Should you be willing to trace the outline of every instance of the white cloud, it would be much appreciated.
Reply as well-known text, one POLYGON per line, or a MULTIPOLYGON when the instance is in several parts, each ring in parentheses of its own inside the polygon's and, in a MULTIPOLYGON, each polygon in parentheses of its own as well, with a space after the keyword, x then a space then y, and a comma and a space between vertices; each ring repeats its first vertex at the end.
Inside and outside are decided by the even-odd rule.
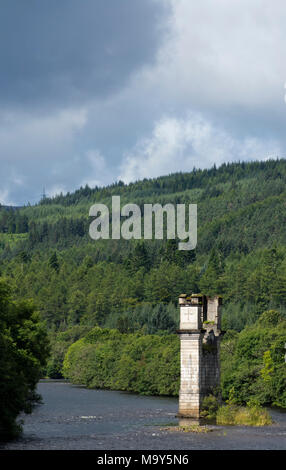
POLYGON ((16 204, 14 202, 10 200, 9 194, 9 190, 7 189, 3 189, 5 190, 0 190, 0 205, 4 205, 11 206, 16 204))
POLYGON ((80 185, 83 186, 87 185, 92 188, 96 186, 103 186, 110 182, 110 173, 107 168, 106 161, 102 154, 96 149, 91 149, 86 152, 85 158, 87 167, 87 175, 82 181, 80 185))
POLYGON ((285 21, 286 17, 285 1, 279 0, 271 3, 267 0, 203 0, 199 2, 184 0, 169 0, 173 10, 169 39, 160 50, 156 67, 145 69, 143 76, 149 84, 156 85, 160 97, 168 93, 169 101, 184 103, 195 106, 203 106, 209 108, 216 105, 223 106, 255 107, 262 108, 266 106, 271 108, 283 105, 284 83, 286 76, 286 63, 283 59, 286 37, 285 21))
POLYGON ((65 186, 57 185, 53 185, 47 188, 43 188, 43 189, 45 192, 46 196, 51 197, 51 198, 61 194, 61 193, 64 194, 67 192, 65 186))
POLYGON ((238 140, 224 130, 217 127, 197 113, 190 113, 186 119, 180 119, 165 117, 156 123, 151 136, 139 141, 131 151, 127 153, 121 167, 120 179, 127 183, 139 179, 147 177, 153 177, 178 171, 191 171, 194 166, 203 168, 229 161, 260 159, 278 156, 281 152, 279 142, 259 139, 250 136, 242 140, 238 140))
POLYGON ((120 123, 127 122, 123 132, 132 131, 137 143, 133 146, 127 145, 121 164, 119 178, 127 181, 179 171, 208 166, 234 160, 266 159, 270 156, 281 157, 285 154, 286 144, 284 127, 286 112, 284 99, 286 74, 286 62, 282 60, 286 41, 286 7, 282 0, 270 4, 267 0, 203 0, 199 2, 184 0, 169 0, 173 13, 169 23, 169 36, 159 51, 156 63, 139 69, 127 87, 111 103, 109 111, 120 123), (123 118, 119 112, 124 108, 123 118))

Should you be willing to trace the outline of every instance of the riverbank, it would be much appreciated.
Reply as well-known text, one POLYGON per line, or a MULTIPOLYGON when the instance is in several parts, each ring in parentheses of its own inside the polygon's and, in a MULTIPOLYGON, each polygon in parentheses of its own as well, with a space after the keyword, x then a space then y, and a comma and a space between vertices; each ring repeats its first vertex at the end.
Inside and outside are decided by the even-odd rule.
POLYGON ((143 396, 122 392, 103 390, 91 390, 78 386, 71 385, 65 381, 51 380, 39 382, 38 389, 43 399, 43 404, 37 406, 31 415, 25 415, 23 436, 17 440, 9 443, 0 445, 0 449, 29 450, 81 450, 89 449, 98 450, 159 450, 163 449, 176 450, 185 450, 268 449, 284 449, 286 433, 286 414, 277 410, 271 410, 274 424, 264 427, 228 426, 218 426, 212 427, 212 432, 206 433, 194 433, 174 432, 164 429, 169 426, 179 424, 176 416, 178 405, 177 398, 143 396))

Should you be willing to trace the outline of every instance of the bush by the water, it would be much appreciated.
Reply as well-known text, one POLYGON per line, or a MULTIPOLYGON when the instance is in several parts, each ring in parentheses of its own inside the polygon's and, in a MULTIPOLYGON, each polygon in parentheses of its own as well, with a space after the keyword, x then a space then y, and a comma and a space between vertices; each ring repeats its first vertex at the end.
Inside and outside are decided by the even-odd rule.
POLYGON ((239 333, 232 331, 227 332, 221 344, 221 375, 222 399, 227 400, 231 391, 233 396, 232 401, 239 405, 245 404, 251 400, 255 400, 259 405, 273 405, 286 408, 286 366, 285 362, 286 324, 286 320, 276 311, 270 310, 263 313, 255 324, 246 328, 239 333))
POLYGON ((210 420, 212 420, 216 419, 217 412, 219 408, 219 403, 218 398, 212 395, 208 395, 210 396, 205 397, 202 404, 202 409, 201 416, 210 420))
POLYGON ((241 407, 236 405, 228 404, 219 408, 216 415, 216 423, 220 425, 238 425, 259 426, 263 426, 271 424, 272 420, 267 410, 259 406, 251 406, 241 407))
POLYGON ((70 347, 65 357, 63 371, 63 375, 74 383, 82 384, 90 388, 104 388, 109 389, 131 391, 143 394, 156 395, 178 395, 179 387, 180 363, 179 340, 176 335, 143 335, 138 333, 130 334, 124 334, 114 329, 102 329, 96 326, 83 338, 79 340, 70 347))
POLYGON ((234 392, 233 387, 230 392, 230 396, 226 403, 222 405, 220 400, 215 395, 210 395, 204 398, 202 405, 202 409, 201 416, 209 420, 215 421, 218 425, 236 425, 259 426, 268 425, 272 423, 271 417, 267 410, 261 407, 255 399, 250 400, 247 404, 247 406, 240 406, 235 403, 234 392))

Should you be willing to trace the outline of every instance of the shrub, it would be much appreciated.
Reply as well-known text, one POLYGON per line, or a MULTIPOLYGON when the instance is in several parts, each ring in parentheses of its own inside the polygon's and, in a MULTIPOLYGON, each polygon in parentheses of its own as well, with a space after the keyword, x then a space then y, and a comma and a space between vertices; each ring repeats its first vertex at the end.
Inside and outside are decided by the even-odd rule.
POLYGON ((215 419, 219 406, 218 400, 215 396, 211 395, 209 395, 203 399, 201 416, 207 419, 215 419))
POLYGON ((217 424, 222 425, 235 425, 258 426, 263 426, 271 424, 272 420, 267 410, 257 405, 254 405, 243 407, 231 404, 227 404, 219 408, 217 412, 216 419, 217 424))

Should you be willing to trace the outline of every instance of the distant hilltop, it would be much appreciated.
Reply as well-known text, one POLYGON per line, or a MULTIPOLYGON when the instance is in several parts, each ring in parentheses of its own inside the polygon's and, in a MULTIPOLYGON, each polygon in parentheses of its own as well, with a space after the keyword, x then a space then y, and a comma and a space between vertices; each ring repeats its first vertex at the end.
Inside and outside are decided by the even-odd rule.
POLYGON ((12 206, 2 205, 0 202, 0 209, 11 210, 17 210, 22 208, 22 206, 12 206))

